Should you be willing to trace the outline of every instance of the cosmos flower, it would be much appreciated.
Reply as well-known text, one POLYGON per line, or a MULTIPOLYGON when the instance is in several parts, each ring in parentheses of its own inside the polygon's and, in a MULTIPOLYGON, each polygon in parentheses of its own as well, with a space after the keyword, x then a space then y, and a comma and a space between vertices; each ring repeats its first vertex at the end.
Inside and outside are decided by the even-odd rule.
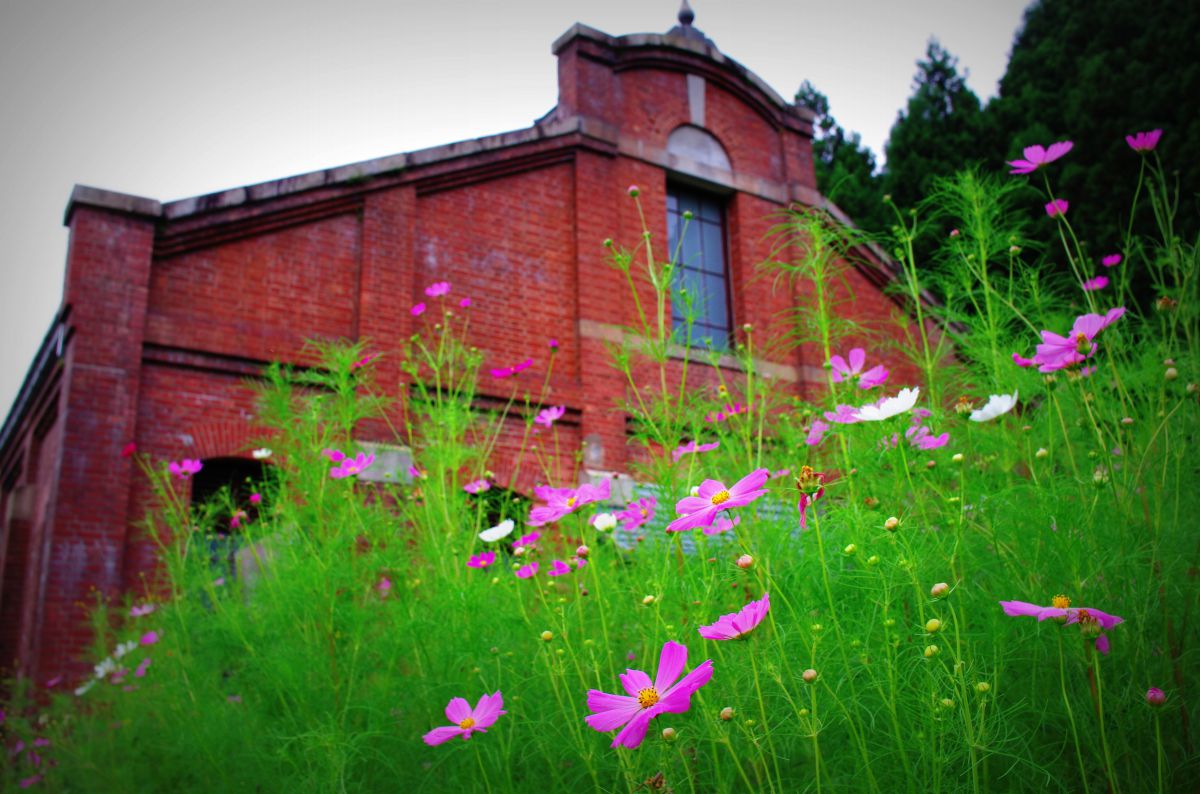
POLYGON ((451 283, 442 281, 444 282, 436 282, 425 288, 424 293, 427 297, 439 297, 448 294, 451 290, 451 283))
POLYGON ((838 424, 852 424, 860 421, 857 407, 848 405, 841 404, 836 406, 836 410, 831 412, 825 412, 823 417, 830 422, 838 424))
POLYGON ((159 641, 159 634, 155 631, 151 631, 142 635, 139 642, 142 646, 147 646, 155 644, 159 641))
POLYGON ((531 511, 528 524, 535 527, 556 521, 586 504, 598 501, 606 500, 610 497, 611 481, 605 478, 598 487, 587 482, 575 489, 563 488, 551 488, 547 486, 539 486, 534 489, 535 495, 547 504, 534 507, 531 511))
POLYGON ((1034 359, 1026 358, 1015 352, 1011 355, 1014 362, 1021 367, 1028 367, 1037 366, 1038 362, 1034 359))
POLYGON ((731 530, 740 523, 741 517, 736 515, 732 520, 724 516, 718 515, 711 525, 702 529, 703 534, 710 536, 723 533, 731 530))
POLYGON ((1009 174, 1022 175, 1032 173, 1042 166, 1054 161, 1065 155, 1072 149, 1073 145, 1072 141, 1060 141, 1052 144, 1045 148, 1040 145, 1027 146, 1023 152, 1025 159, 1018 159, 1007 163, 1013 167, 1009 174))
POLYGON ((698 632, 704 638, 714 640, 729 640, 745 638, 760 624, 770 610, 769 594, 765 593, 760 600, 751 602, 737 612, 724 615, 711 625, 698 627, 698 632))
POLYGON ((270 448, 263 447, 253 450, 251 454, 253 459, 258 460, 263 460, 269 458, 273 453, 270 448))
POLYGON ((338 463, 345 459, 346 455, 339 450, 331 448, 322 449, 322 454, 329 460, 334 463, 338 463))
POLYGON ((1156 129, 1149 131, 1138 132, 1131 136, 1125 136, 1125 139, 1130 148, 1137 152, 1142 153, 1153 151, 1157 145, 1162 134, 1162 129, 1156 129))
POLYGON ((839 355, 832 355, 829 363, 833 370, 832 378, 833 382, 856 381, 860 389, 867 389, 881 385, 888 379, 889 371, 882 365, 878 365, 864 372, 865 360, 865 350, 861 348, 853 348, 848 352, 849 363, 839 355))
POLYGON ((565 562, 556 559, 552 562, 550 567, 547 572, 549 576, 559 576, 571 573, 571 567, 565 562))
POLYGON ((705 422, 712 423, 722 422, 734 416, 745 413, 749 410, 749 406, 739 402, 731 404, 728 403, 724 405, 722 410, 710 413, 705 417, 705 422))
POLYGON ((120 454, 123 459, 131 456, 137 452, 137 445, 133 442, 128 442, 122 449, 120 454))
POLYGON ((488 551, 480 554, 471 556, 467 563, 468 567, 483 569, 493 564, 496 558, 496 551, 488 551))
POLYGON ((426 310, 426 304, 423 302, 419 302, 411 307, 410 312, 412 316, 417 317, 423 314, 426 310))
POLYGON ((1111 254, 1103 257, 1100 263, 1105 267, 1113 267, 1121 263, 1122 259, 1122 254, 1111 254))
POLYGON ((350 367, 351 371, 367 366, 374 360, 381 355, 378 353, 367 353, 362 357, 353 362, 350 367))
POLYGON ((910 411, 915 404, 920 392, 920 388, 904 388, 894 397, 886 398, 877 405, 871 404, 860 407, 857 412, 858 420, 863 421, 881 421, 900 414, 910 411))
POLYGON ((513 541, 513 548, 526 547, 530 547, 541 538, 541 532, 532 532, 519 537, 513 541))
POLYGON ((130 611, 130 617, 136 618, 145 616, 153 613, 156 609, 156 605, 149 603, 148 604, 132 607, 130 611))
POLYGON ((565 414, 565 406, 561 405, 546 408, 540 411, 534 419, 534 423, 550 428, 553 424, 565 414))
POLYGON ((815 419, 813 422, 805 439, 805 443, 810 446, 814 446, 819 445, 824 438, 826 433, 829 429, 830 425, 819 419, 815 419))
POLYGON ((463 486, 463 490, 470 494, 478 494, 486 491, 491 488, 490 482, 486 479, 479 479, 467 483, 463 486))
POLYGON ((1039 364, 1039 371, 1050 372, 1081 363, 1092 356, 1097 351, 1097 345, 1093 340, 1099 332, 1123 316, 1126 310, 1123 306, 1109 310, 1105 315, 1087 314, 1077 317, 1072 329, 1067 336, 1060 336, 1044 329, 1041 333, 1044 342, 1038 346, 1034 361, 1039 364))
POLYGON ((496 525, 479 533, 479 538, 486 542, 494 542, 502 539, 513 532, 516 523, 511 519, 505 519, 496 525))
POLYGON ((1019 392, 1015 391, 1010 395, 990 395, 987 403, 981 408, 972 411, 969 416, 970 420, 976 422, 985 422, 996 418, 1010 411, 1016 405, 1019 392))
POLYGON ((518 578, 525 579, 529 578, 537 574, 539 567, 539 563, 535 561, 520 567, 515 573, 518 578))
POLYGON ((691 695, 710 681, 712 674, 712 660, 707 660, 679 679, 687 663, 687 647, 669 640, 662 648, 657 675, 653 682, 644 671, 629 669, 619 677, 627 695, 615 695, 593 689, 588 691, 587 706, 593 713, 585 718, 588 725, 597 731, 606 732, 621 728, 612 742, 612 748, 620 746, 635 748, 643 741, 650 721, 661 713, 683 713, 689 710, 691 695))
POLYGON ((652 496, 647 496, 629 503, 626 508, 615 516, 621 523, 623 531, 632 532, 654 519, 657 502, 656 498, 652 496))
POLYGON ((1081 286, 1084 291, 1096 291, 1102 289, 1108 285, 1109 281, 1108 277, 1100 275, 1084 281, 1081 286))
POLYGON ((1055 199, 1045 205, 1045 211, 1050 218, 1057 218, 1065 215, 1069 207, 1069 202, 1064 199, 1055 199))
POLYGON ((439 745, 451 739, 461 736, 464 740, 468 740, 474 732, 484 733, 495 723, 499 716, 506 714, 503 708, 503 698, 499 690, 491 695, 483 694, 473 709, 466 700, 460 697, 453 698, 446 707, 445 714, 452 725, 436 728, 422 736, 425 743, 432 746, 439 745))
POLYGON ((168 466, 168 471, 173 475, 180 479, 187 479, 200 471, 204 467, 200 460, 192 459, 184 459, 178 462, 170 462, 168 466))
POLYGON ((465 309, 471 307, 472 303, 471 299, 468 297, 463 297, 459 302, 460 307, 465 309))
POLYGON ((905 436, 911 446, 926 451, 945 446, 949 441, 949 433, 945 432, 935 437, 926 425, 914 425, 905 431, 905 436))
POLYGON ((694 440, 675 448, 672 453, 673 462, 678 462, 685 454, 699 453, 713 450, 719 447, 719 441, 715 441, 707 444, 699 444, 694 440))
POLYGON ((823 496, 824 492, 823 481, 824 474, 816 471, 810 466, 805 465, 801 467, 796 483, 799 493, 797 508, 799 516, 799 526, 801 530, 806 529, 806 511, 809 504, 813 503, 823 496))
POLYGON ((375 460, 374 454, 360 452, 353 458, 346 457, 336 466, 330 470, 329 476, 334 479, 341 479, 357 475, 371 466, 375 460))
POLYGON ((1096 648, 1106 655, 1109 651, 1109 640, 1103 632, 1123 622, 1124 618, 1087 607, 1071 607, 1069 598, 1063 595, 1056 595, 1052 600, 1052 605, 1047 607, 1020 601, 1003 601, 999 602, 1007 616, 1035 616, 1039 622, 1048 619, 1061 619, 1064 624, 1079 624, 1087 637, 1095 637, 1096 648))
POLYGON ((529 358, 511 367, 490 369, 490 375, 495 379, 502 379, 514 376, 527 369, 533 365, 533 359, 529 358))
POLYGON ((753 471, 729 488, 719 481, 707 479, 699 487, 695 496, 684 497, 676 505, 677 518, 666 527, 666 532, 678 532, 711 525, 719 512, 751 503, 768 492, 763 487, 769 477, 769 469, 761 468, 753 471))

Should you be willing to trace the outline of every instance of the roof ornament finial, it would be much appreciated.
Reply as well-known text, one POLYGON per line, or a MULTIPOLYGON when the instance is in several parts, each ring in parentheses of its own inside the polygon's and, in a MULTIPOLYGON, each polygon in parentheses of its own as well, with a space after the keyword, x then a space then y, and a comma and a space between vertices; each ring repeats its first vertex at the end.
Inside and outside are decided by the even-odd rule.
POLYGON ((682 0, 682 2, 677 18, 682 27, 690 27, 694 21, 695 15, 687 0, 682 0))

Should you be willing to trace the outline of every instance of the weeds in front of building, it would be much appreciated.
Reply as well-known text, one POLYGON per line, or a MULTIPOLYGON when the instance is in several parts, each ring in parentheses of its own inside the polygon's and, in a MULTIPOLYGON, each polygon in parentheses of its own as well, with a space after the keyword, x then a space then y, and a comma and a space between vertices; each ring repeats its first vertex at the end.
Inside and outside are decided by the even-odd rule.
POLYGON ((183 496, 201 461, 139 460, 158 496, 144 528, 160 546, 163 574, 127 603, 95 605, 94 674, 78 682, 36 682, 4 710, 5 784, 75 791, 273 790, 572 791, 1159 791, 1187 789, 1195 760, 1197 446, 1200 424, 1196 246, 1173 233, 1176 200, 1145 135, 1129 142, 1144 164, 1134 203, 1156 219, 1157 237, 1127 235, 1122 251, 1091 252, 1071 233, 1069 205, 1046 178, 1070 146, 1031 147, 1013 169, 1047 191, 1044 217, 1016 218, 1010 181, 970 171, 944 183, 922 216, 899 212, 890 251, 897 266, 897 321, 907 342, 892 350, 840 319, 837 294, 860 242, 817 211, 782 218, 762 278, 808 290, 791 320, 792 337, 827 361, 815 404, 789 397, 752 327, 706 354, 670 308, 690 304, 666 252, 648 232, 632 250, 609 242, 613 265, 626 276, 637 324, 610 345, 637 462, 628 478, 589 477, 588 452, 559 443, 569 412, 546 397, 558 342, 490 371, 467 342, 471 313, 489 310, 439 282, 413 310, 427 324, 398 351, 363 345, 327 347, 320 369, 271 368, 259 385, 266 479, 195 509, 183 496), (364 421, 384 422, 412 453, 411 467, 363 481, 381 461, 354 439, 364 421), (911 241, 929 211, 950 213, 954 224, 937 263, 913 261, 911 241), (399 404, 381 398, 395 386, 375 381, 378 356, 401 356, 407 391, 399 404), (1055 223, 1064 247, 1037 257, 1023 248, 1022 227, 1055 223), (1141 311, 1130 290, 1135 271, 1149 272, 1154 294, 1141 311), (907 354, 920 380, 905 383, 881 363, 907 354), (481 378, 502 386, 508 401, 483 403, 474 392, 481 378), (497 448, 515 450, 514 465, 500 476, 487 468, 497 448), (540 483, 528 499, 516 489, 526 476, 540 483))

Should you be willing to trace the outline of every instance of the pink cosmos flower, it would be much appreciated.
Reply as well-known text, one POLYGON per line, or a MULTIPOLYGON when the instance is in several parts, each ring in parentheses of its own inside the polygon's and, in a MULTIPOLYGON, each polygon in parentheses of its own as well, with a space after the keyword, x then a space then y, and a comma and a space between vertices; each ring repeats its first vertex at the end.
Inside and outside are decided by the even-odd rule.
POLYGON ((339 450, 331 448, 323 449, 321 454, 334 463, 338 463, 345 459, 346 455, 339 450))
POLYGON ((1045 205, 1045 211, 1049 217, 1054 218, 1064 216, 1068 210, 1069 206, 1069 202, 1064 199, 1055 199, 1045 205))
MULTIPOLYGON (((45 682, 45 687, 52 688, 56 686, 62 682, 63 676, 60 674, 50 679, 45 682)), ((2 723, 4 715, 2 711, 0 711, 0 723, 2 723)))
POLYGON ((1104 288, 1109 284, 1109 280, 1106 276, 1100 275, 1084 281, 1081 286, 1084 291, 1096 291, 1104 288))
POLYGON ((463 297, 459 302, 460 308, 469 308, 472 304, 472 300, 468 297, 463 297))
POLYGON ((510 377, 520 373, 532 366, 533 362, 533 358, 529 358, 511 367, 499 368, 490 370, 490 375, 496 379, 501 379, 510 377))
POLYGON ((1126 136, 1125 139, 1130 148, 1137 152, 1142 153, 1148 152, 1154 150, 1162 134, 1162 129, 1155 129, 1150 131, 1138 132, 1131 136, 1126 136))
POLYGON ((136 453, 137 449, 136 443, 132 442, 128 442, 122 449, 120 454, 123 459, 131 456, 136 453))
POLYGON ((204 467, 200 460, 193 459, 184 459, 178 462, 170 462, 168 468, 170 473, 180 479, 187 479, 200 471, 204 467))
POLYGON ((564 488, 558 489, 540 485, 534 489, 535 496, 547 503, 532 508, 528 522, 528 526, 535 527, 556 521, 586 504, 610 499, 611 481, 605 478, 598 487, 586 483, 575 489, 564 488))
POLYGON ((1095 646, 1103 654, 1109 653, 1109 639, 1102 633, 1125 621, 1122 617, 1111 615, 1096 609, 1084 607, 1071 607, 1069 598, 1059 595, 1052 598, 1052 605, 1047 607, 1020 601, 1003 601, 999 602, 1007 616, 1034 616, 1040 621, 1063 618, 1065 624, 1080 624, 1086 635, 1096 637, 1095 646))
POLYGON ((352 363, 350 369, 355 370, 366 366, 381 355, 378 353, 369 353, 352 363))
POLYGON ((737 612, 721 616, 714 624, 699 627, 698 632, 704 638, 714 640, 725 640, 742 639, 749 635, 752 630, 758 626, 765 617, 770 609, 769 594, 765 593, 760 600, 751 602, 737 612))
POLYGON ((457 696, 451 700, 444 711, 452 726, 435 728, 423 736, 424 742, 431 746, 436 746, 459 736, 468 741, 473 732, 485 733, 496 721, 498 717, 507 713, 503 710, 503 700, 500 690, 490 695, 482 695, 473 710, 465 699, 457 696))
POLYGON ((881 385, 888 379, 889 371, 882 365, 878 365, 864 372, 865 360, 865 352, 863 348, 852 348, 848 354, 849 364, 839 355, 833 355, 830 359, 830 364, 833 370, 832 382, 856 381, 860 389, 867 389, 881 385))
POLYGON ((433 298, 443 296, 449 293, 451 289, 451 283, 442 281, 444 282, 436 282, 425 288, 424 292, 426 296, 433 298))
POLYGON ((479 479, 468 483, 463 486, 463 490, 470 494, 478 494, 486 491, 491 488, 490 482, 486 479, 479 479))
POLYGON ((654 519, 657 502, 654 496, 647 496, 629 503, 624 510, 616 514, 616 518, 621 522, 623 531, 631 532, 654 519))
POLYGON ((488 551, 480 554, 471 556, 466 564, 469 567, 481 569, 488 567, 494 563, 496 558, 496 552, 492 551, 488 551))
POLYGON ((1019 355, 1018 353, 1014 352, 1012 356, 1014 363, 1021 367, 1030 367, 1035 366, 1039 363, 1034 359, 1026 358, 1019 355))
POLYGON ((425 479, 427 476, 427 472, 423 469, 415 465, 410 465, 407 470, 411 479, 425 479))
POLYGON ((570 573, 572 569, 569 565, 562 561, 555 559, 548 570, 548 576, 559 576, 570 573))
POLYGON ((262 495, 256 492, 249 495, 249 502, 254 505, 261 504, 262 500, 262 495))
POLYGON ((1034 361, 1038 363, 1040 372, 1051 372, 1081 363, 1092 356, 1098 348, 1097 344, 1093 341, 1099 332, 1123 316, 1126 311, 1125 307, 1118 307, 1110 310, 1104 315, 1090 313, 1077 317, 1071 331, 1065 337, 1043 329, 1041 333, 1044 342, 1038 346, 1034 361))
POLYGON ((146 646, 156 644, 159 640, 159 634, 155 631, 151 631, 143 634, 139 641, 141 645, 146 646))
POLYGON ((719 512, 751 503, 768 492, 763 487, 769 477, 769 469, 761 468, 753 471, 729 488, 719 481, 708 479, 701 484, 696 495, 683 498, 676 505, 677 518, 666 527, 666 532, 678 532, 711 525, 719 512))
POLYGON ((151 603, 132 607, 130 611, 130 617, 135 618, 142 617, 153 613, 156 609, 156 605, 151 603))
POLYGON ((534 420, 534 424, 539 424, 549 428, 559 419, 565 414, 565 406, 561 405, 546 408, 540 411, 534 420))
POLYGON ((717 516, 711 526, 705 527, 701 530, 704 534, 709 536, 723 533, 731 530, 735 527, 740 524, 741 516, 736 516, 731 520, 723 516, 717 516))
POLYGON ((1040 167, 1054 161, 1065 155, 1072 149, 1073 145, 1072 141, 1061 141, 1044 148, 1040 145, 1027 146, 1023 152, 1025 158, 1007 162, 1014 168, 1009 173, 1022 175, 1032 173, 1040 167))
POLYGON ((705 418, 706 422, 711 423, 722 422, 734 416, 745 413, 749 410, 749 406, 739 402, 732 404, 725 404, 721 411, 709 413, 705 418))
POLYGON ((20 788, 25 789, 33 786, 42 781, 43 775, 39 773, 32 776, 21 779, 18 784, 20 788))
POLYGON ((661 713, 683 713, 689 710, 691 695, 710 681, 712 674, 712 660, 706 660, 676 682, 687 663, 687 647, 669 640, 662 648, 657 675, 653 683, 647 673, 629 668, 619 677, 627 695, 608 694, 594 689, 588 691, 587 706, 593 713, 585 718, 588 725, 597 731, 607 732, 621 727, 611 746, 635 748, 643 741, 650 721, 661 713))
POLYGON ((514 548, 527 547, 531 546, 539 540, 541 536, 541 532, 532 532, 521 536, 514 540, 512 544, 514 548))
POLYGON ((559 346, 559 341, 555 338, 549 338, 548 345, 551 351, 556 351, 559 346))
POLYGON ((810 446, 814 446, 819 445, 824 438, 826 433, 829 429, 830 425, 819 419, 813 420, 813 422, 805 439, 805 443, 810 446))
POLYGON ((152 658, 147 655, 139 664, 134 671, 134 676, 140 678, 145 676, 148 669, 152 662, 152 658))
POLYGON ((1122 259, 1122 254, 1111 254, 1103 257, 1101 263, 1103 266, 1111 268, 1121 263, 1122 259))
POLYGON ((412 316, 417 317, 423 314, 426 310, 426 304, 423 302, 419 302, 411 307, 410 312, 412 316))
POLYGON ((719 442, 714 442, 707 444, 699 444, 694 440, 675 448, 672 453, 673 462, 678 462, 685 454, 699 453, 713 450, 719 448, 719 442))
POLYGON ((529 578, 537 574, 539 567, 539 562, 534 561, 519 568, 515 573, 518 578, 525 579, 529 578))
POLYGON ((932 450, 946 445, 949 441, 949 433, 945 432, 938 436, 933 436, 929 428, 923 425, 916 425, 909 428, 905 433, 910 445, 922 450, 932 450))
POLYGON ((834 412, 825 412, 824 416, 829 422, 840 424, 852 424, 860 421, 858 414, 858 408, 854 406, 839 404, 834 412))
POLYGON ((244 520, 248 520, 248 514, 243 510, 237 509, 234 513, 229 522, 230 529, 235 529, 241 526, 241 525, 244 520))
POLYGON ((375 460, 374 454, 360 452, 353 458, 346 457, 336 466, 331 470, 329 476, 334 479, 341 479, 359 474, 373 464, 375 460))
POLYGON ((801 467, 799 475, 796 479, 796 485, 799 491, 799 496, 797 506, 799 517, 799 526, 801 530, 806 529, 806 511, 809 504, 814 503, 823 496, 824 492, 823 482, 824 474, 816 471, 810 466, 805 465, 801 467))
POLYGON ((376 587, 378 593, 381 598, 385 598, 389 595, 392 588, 392 581, 386 576, 382 576, 376 587))

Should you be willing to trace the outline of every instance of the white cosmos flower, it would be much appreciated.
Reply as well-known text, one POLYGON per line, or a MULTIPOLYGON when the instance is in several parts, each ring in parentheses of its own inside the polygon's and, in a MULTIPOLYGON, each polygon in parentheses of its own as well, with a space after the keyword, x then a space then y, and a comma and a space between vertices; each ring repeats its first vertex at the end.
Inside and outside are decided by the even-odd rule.
POLYGON ((919 396, 919 388, 907 388, 901 390, 897 396, 884 399, 879 405, 870 404, 860 407, 857 412, 858 420, 863 421, 881 421, 909 411, 913 408, 919 396))
POLYGON ((114 652, 114 658, 119 659, 135 649, 138 646, 136 641, 131 640, 117 645, 114 652))
POLYGON ((256 460, 262 460, 272 456, 272 450, 268 448, 264 447, 252 451, 252 457, 256 460))
POLYGON ((515 525, 513 519, 507 519, 494 526, 479 533, 480 539, 486 542, 492 542, 497 541, 507 536, 513 532, 515 525))
POLYGON ((972 411, 969 417, 973 422, 983 422, 992 420, 1010 411, 1015 406, 1019 393, 1015 391, 1010 395, 991 395, 988 401, 982 408, 972 411))
POLYGON ((611 530, 616 526, 617 522, 616 516, 609 512, 595 514, 591 522, 596 529, 601 532, 611 530))

